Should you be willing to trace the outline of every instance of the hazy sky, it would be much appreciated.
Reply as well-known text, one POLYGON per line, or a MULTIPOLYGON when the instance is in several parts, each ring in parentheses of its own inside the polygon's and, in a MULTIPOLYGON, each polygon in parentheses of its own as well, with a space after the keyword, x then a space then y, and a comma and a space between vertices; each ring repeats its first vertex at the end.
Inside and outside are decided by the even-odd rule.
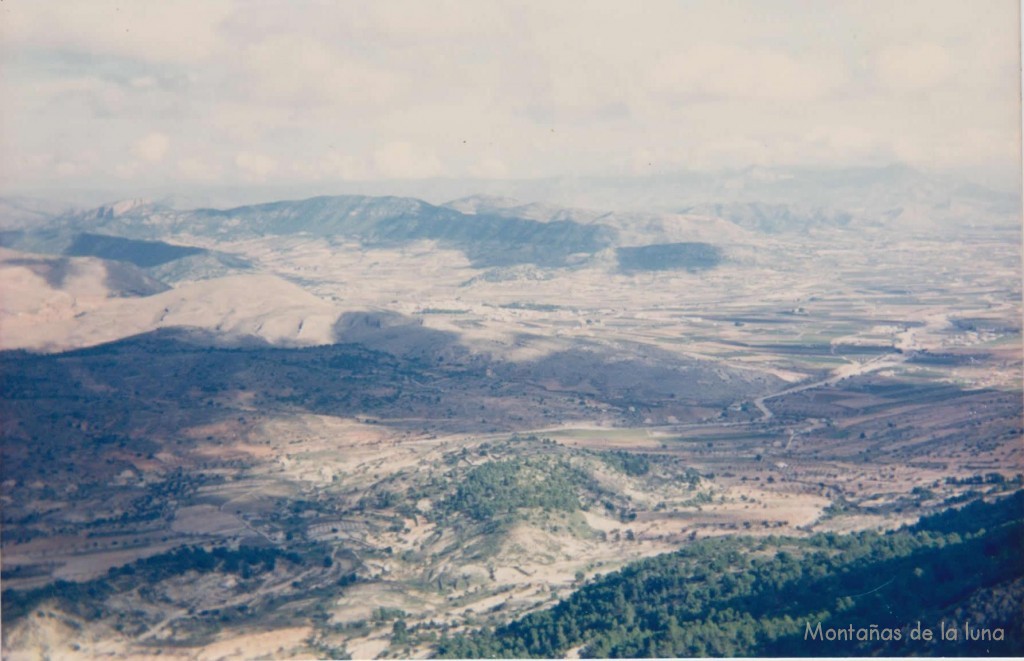
POLYGON ((829 166, 904 163, 923 168, 956 169, 1006 184, 1017 178, 1020 140, 1018 6, 1016 0, 896 1, 796 0, 618 2, 299 2, 7 0, 0 4, 1 188, 6 189, 216 184, 301 183, 423 177, 526 178, 561 175, 626 175, 775 164, 829 166))

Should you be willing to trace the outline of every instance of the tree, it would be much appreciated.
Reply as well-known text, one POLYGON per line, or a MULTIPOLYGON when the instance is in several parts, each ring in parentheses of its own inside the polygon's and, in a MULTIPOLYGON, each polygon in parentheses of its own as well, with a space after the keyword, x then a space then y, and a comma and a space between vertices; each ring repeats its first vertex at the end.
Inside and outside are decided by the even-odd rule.
POLYGON ((392 629, 391 644, 396 645, 403 645, 409 643, 409 631, 406 623, 403 619, 399 619, 394 622, 392 629))

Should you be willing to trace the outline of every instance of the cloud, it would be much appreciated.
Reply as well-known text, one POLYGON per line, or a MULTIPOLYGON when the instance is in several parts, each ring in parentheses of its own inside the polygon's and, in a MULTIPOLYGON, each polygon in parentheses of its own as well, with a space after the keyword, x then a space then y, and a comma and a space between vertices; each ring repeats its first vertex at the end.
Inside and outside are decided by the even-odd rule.
POLYGON ((152 132, 135 142, 133 146, 133 153, 139 158, 151 164, 159 163, 163 159, 167 152, 170 145, 170 138, 165 134, 158 132, 152 132))
POLYGON ((70 177, 79 173, 81 168, 75 163, 68 161, 62 161, 57 164, 55 170, 57 175, 64 177, 70 177))
POLYGON ((668 56, 657 63, 650 73, 650 85, 655 92, 677 100, 701 101, 716 100, 806 102, 820 98, 843 86, 847 78, 845 70, 826 61, 798 58, 781 51, 766 49, 754 49, 716 44, 706 44, 668 56))
POLYGON ((471 176, 486 179, 500 179, 508 177, 509 173, 509 169, 505 162, 499 158, 492 156, 488 156, 479 160, 472 168, 470 172, 471 176))
POLYGON ((242 173, 246 179, 258 181, 264 181, 277 167, 277 163, 275 159, 264 154, 249 152, 240 152, 235 157, 234 162, 237 167, 242 173))
POLYGON ((1010 0, 903 0, 899 3, 736 0, 649 0, 640 6, 608 0, 509 3, 484 1, 305 3, 171 0, 159 3, 49 1, 45 3, 0 3, 0 91, 6 103, 0 119, 0 175, 7 186, 47 185, 58 162, 72 163, 61 182, 101 187, 110 176, 150 177, 169 183, 354 180, 445 176, 526 178, 578 174, 622 175, 685 168, 741 167, 752 162, 827 165, 878 163, 893 157, 924 168, 941 163, 997 168, 1013 177, 1020 165, 1004 146, 1019 140, 1019 55, 1017 3, 1010 0), (50 154, 45 165, 31 155, 50 154))
POLYGON ((947 81, 954 72, 953 62, 948 49, 934 43, 916 43, 896 46, 882 50, 875 59, 875 72, 881 82, 888 87, 900 90, 917 90, 935 87, 947 81))
POLYGON ((396 86, 395 74, 386 69, 373 65, 302 34, 292 34, 269 37, 246 46, 240 63, 246 79, 241 93, 274 105, 305 106, 330 103, 347 104, 350 109, 365 108, 378 108, 393 98, 396 86))
POLYGON ((303 168, 301 162, 298 166, 298 173, 300 177, 304 174, 316 180, 327 179, 356 180, 364 180, 372 178, 368 165, 361 159, 350 153, 342 153, 332 149, 327 151, 319 160, 315 167, 303 168))
POLYGON ((189 181, 196 182, 205 182, 207 183, 219 180, 223 171, 219 164, 209 162, 199 157, 190 156, 179 159, 177 163, 177 171, 180 176, 189 181))
POLYGON ((403 179, 416 179, 440 176, 445 173, 440 161, 435 156, 408 142, 397 141, 389 143, 375 150, 372 157, 374 173, 380 178, 403 179))
POLYGON ((218 49, 221 43, 219 24, 237 8, 229 0, 163 0, 159 2, 124 2, 117 0, 91 0, 85 3, 74 0, 49 0, 44 3, 5 3, 4 14, 6 48, 50 49, 98 54, 115 54, 150 61, 170 61, 188 63, 202 61, 218 49))
POLYGON ((113 171, 115 177, 122 179, 133 179, 138 173, 140 169, 140 165, 136 160, 131 162, 116 164, 113 171))

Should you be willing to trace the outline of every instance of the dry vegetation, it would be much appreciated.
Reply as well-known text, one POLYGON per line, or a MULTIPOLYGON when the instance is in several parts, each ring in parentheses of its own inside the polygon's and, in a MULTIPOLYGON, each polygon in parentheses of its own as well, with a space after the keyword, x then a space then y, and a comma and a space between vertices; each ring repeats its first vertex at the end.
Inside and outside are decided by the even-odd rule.
MULTIPOLYGON (((315 332, 301 330, 304 320, 334 312, 364 313, 329 331, 363 348, 211 348, 201 339, 177 337, 173 356, 146 339, 44 359, 20 354, 7 360, 25 370, 4 394, 3 587, 25 595, 58 579, 120 588, 70 601, 60 593, 36 598, 21 616, 5 605, 4 654, 14 658, 160 655, 164 658, 427 655, 439 633, 514 617, 564 597, 585 579, 707 536, 789 534, 893 527, 934 510, 1008 488, 1024 470, 1022 450, 1019 246, 1000 236, 959 246, 929 235, 894 240, 870 235, 790 238, 726 252, 729 262, 709 272, 614 273, 599 262, 558 269, 476 269, 460 254, 425 245, 373 251, 324 239, 257 240, 207 246, 244 255, 267 273, 272 293, 301 286, 311 301, 290 308, 289 327, 262 324, 251 281, 207 281, 189 286, 217 292, 215 308, 172 308, 168 322, 134 318, 128 327, 142 331, 185 321, 196 328, 240 330, 298 346, 330 340, 321 318, 315 332), (243 576, 242 569, 171 572, 148 584, 109 571, 183 546, 264 548, 299 554, 264 572, 243 576), (465 485, 508 478, 538 499, 479 503, 465 485), (487 473, 486 465, 508 466, 509 476, 487 473)), ((72 309, 98 315, 96 329, 129 313, 92 291, 72 309)), ((83 344, 95 334, 59 336, 51 325, 45 341, 83 344)), ((32 318, 66 319, 55 297, 32 318)))

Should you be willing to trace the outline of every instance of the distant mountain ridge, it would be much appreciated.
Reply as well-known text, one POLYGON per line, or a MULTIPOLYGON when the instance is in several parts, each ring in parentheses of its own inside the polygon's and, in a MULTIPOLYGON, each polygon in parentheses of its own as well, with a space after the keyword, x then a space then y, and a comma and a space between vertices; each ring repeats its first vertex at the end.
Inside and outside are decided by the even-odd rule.
MULTIPOLYGON (((190 191, 166 188, 146 189, 142 192, 157 203, 134 199, 103 207, 106 212, 116 214, 123 206, 144 205, 180 209, 242 207, 255 201, 298 200, 322 196, 395 196, 426 200, 434 206, 446 205, 463 212, 479 213, 463 205, 466 199, 487 198, 492 212, 499 207, 519 207, 512 213, 532 220, 534 207, 637 213, 676 213, 684 209, 717 204, 779 204, 849 213, 857 218, 870 219, 898 210, 913 208, 940 215, 943 222, 974 219, 985 224, 1016 222, 1019 216, 1021 195, 1018 182, 1009 188, 992 189, 949 174, 922 171, 899 163, 880 166, 756 166, 708 171, 681 169, 657 174, 595 177, 568 176, 517 180, 461 179, 434 178, 410 180, 338 181, 327 184, 262 183, 258 187, 220 186, 199 186, 190 191)), ((0 195, 0 229, 26 229, 37 226, 41 219, 72 213, 72 205, 50 199, 0 195)), ((140 194, 136 191, 67 193, 79 210, 98 204, 100 200, 140 194)))
POLYGON ((443 205, 470 214, 481 214, 525 218, 543 222, 570 221, 585 224, 599 224, 614 228, 617 232, 617 245, 622 246, 699 241, 715 241, 746 242, 753 239, 746 231, 730 220, 699 209, 679 213, 602 211, 580 208, 569 208, 543 203, 525 203, 513 198, 482 195, 474 195, 449 202, 443 205))
POLYGON ((612 245, 616 238, 615 229, 604 225, 584 225, 571 221, 542 222, 535 220, 494 215, 468 215, 446 207, 435 206, 413 198, 355 196, 336 196, 283 201, 224 209, 202 209, 183 211, 149 205, 128 208, 123 213, 87 212, 57 218, 55 222, 64 227, 89 227, 90 231, 144 240, 196 236, 218 240, 236 240, 272 235, 306 234, 321 237, 344 237, 358 240, 367 245, 388 246, 419 240, 435 240, 445 246, 461 250, 477 265, 488 266, 530 263, 546 266, 563 266, 573 254, 592 254, 612 245))
POLYGON ((28 253, 74 257, 92 257, 144 269, 155 279, 168 283, 184 280, 205 279, 249 270, 252 266, 243 258, 218 251, 192 246, 168 243, 163 241, 126 238, 109 234, 77 232, 70 228, 63 229, 21 230, 0 231, 0 247, 28 253))
MULTIPOLYGON (((852 213, 819 207, 810 208, 784 204, 768 204, 750 202, 727 204, 720 203, 695 206, 680 210, 684 213, 699 214, 724 219, 748 230, 771 234, 799 231, 806 231, 817 227, 826 228, 848 227, 854 220, 852 213)), ((890 219, 891 215, 878 220, 890 219)))
MULTIPOLYGON (((545 200, 548 207, 574 208, 581 205, 591 208, 614 210, 614 214, 705 214, 737 223, 743 228, 758 230, 762 225, 772 233, 805 231, 809 227, 839 227, 850 225, 892 226, 902 229, 958 229, 966 225, 1017 227, 1020 222, 1021 192, 994 190, 947 175, 927 173, 902 165, 831 168, 776 166, 755 166, 717 172, 687 171, 636 177, 555 178, 528 182, 480 183, 476 187, 487 195, 460 198, 448 204, 466 206, 475 197, 483 198, 484 206, 508 205, 502 198, 545 200)), ((520 204, 517 213, 532 205, 520 204)))
POLYGON ((758 235, 889 228, 897 231, 954 234, 971 225, 1018 230, 1020 222, 1019 197, 942 176, 929 175, 904 166, 821 169, 760 166, 720 173, 686 172, 645 177, 555 179, 530 182, 480 182, 483 193, 460 197, 438 205, 414 197, 343 195, 291 199, 225 208, 176 209, 142 199, 131 199, 84 211, 17 198, 0 199, 0 244, 17 249, 56 254, 88 254, 161 269, 159 276, 178 281, 235 273, 246 266, 221 255, 213 257, 190 245, 296 235, 357 241, 365 247, 390 247, 426 240, 463 252, 475 268, 498 268, 531 265, 541 268, 578 266, 603 255, 669 254, 653 247, 674 244, 709 244, 728 258, 727 246, 755 243, 758 235), (118 240, 161 242, 181 256, 160 265, 148 263, 157 253, 140 245, 116 244, 118 240), (523 202, 508 194, 525 190, 546 202, 523 202), (586 199, 588 208, 575 206, 576 199, 586 199))

